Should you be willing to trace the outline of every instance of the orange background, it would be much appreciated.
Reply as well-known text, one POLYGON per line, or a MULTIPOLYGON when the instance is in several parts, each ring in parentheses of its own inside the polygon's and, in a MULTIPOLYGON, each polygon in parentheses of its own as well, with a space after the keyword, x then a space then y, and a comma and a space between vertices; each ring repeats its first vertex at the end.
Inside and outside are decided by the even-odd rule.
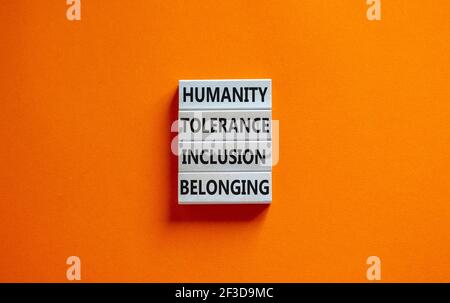
POLYGON ((0 91, 0 281, 66 281, 66 257, 78 255, 82 262, 82 281, 366 281, 366 258, 372 254, 382 258, 382 281, 450 281, 450 116, 449 67, 450 5, 448 0, 382 0, 382 22, 367 21, 365 0, 339 1, 156 1, 82 0, 82 21, 68 22, 65 1, 19 1, 0 2, 0 91), (280 162, 273 170, 273 204, 269 206, 177 206, 176 159, 170 152, 170 126, 177 114, 177 80, 211 78, 273 78, 273 118, 280 120, 280 162))

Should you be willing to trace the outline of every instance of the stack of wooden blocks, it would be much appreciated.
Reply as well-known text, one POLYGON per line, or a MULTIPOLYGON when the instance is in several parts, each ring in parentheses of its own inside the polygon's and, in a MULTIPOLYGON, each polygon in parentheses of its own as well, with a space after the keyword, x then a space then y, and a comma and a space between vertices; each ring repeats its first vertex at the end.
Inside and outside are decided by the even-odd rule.
POLYGON ((272 203, 272 84, 270 79, 247 79, 245 80, 179 80, 178 155, 178 198, 179 204, 253 204, 272 203))

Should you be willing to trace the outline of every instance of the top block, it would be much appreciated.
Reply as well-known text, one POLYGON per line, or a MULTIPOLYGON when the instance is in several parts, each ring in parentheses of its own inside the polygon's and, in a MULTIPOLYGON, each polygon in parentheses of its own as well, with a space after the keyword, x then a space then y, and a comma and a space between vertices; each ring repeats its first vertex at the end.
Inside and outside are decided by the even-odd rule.
POLYGON ((232 110, 241 109, 272 109, 272 83, 271 79, 245 79, 241 80, 179 80, 179 110, 206 110, 219 109, 224 110, 228 109, 232 110))

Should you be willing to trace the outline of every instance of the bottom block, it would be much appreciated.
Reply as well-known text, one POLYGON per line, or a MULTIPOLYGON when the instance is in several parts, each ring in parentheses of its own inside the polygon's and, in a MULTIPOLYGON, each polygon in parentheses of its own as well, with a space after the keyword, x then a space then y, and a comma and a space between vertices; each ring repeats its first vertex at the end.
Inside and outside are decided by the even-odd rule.
POLYGON ((272 201, 272 172, 224 172, 216 173, 196 172, 194 173, 178 173, 178 198, 179 204, 266 204, 272 201))

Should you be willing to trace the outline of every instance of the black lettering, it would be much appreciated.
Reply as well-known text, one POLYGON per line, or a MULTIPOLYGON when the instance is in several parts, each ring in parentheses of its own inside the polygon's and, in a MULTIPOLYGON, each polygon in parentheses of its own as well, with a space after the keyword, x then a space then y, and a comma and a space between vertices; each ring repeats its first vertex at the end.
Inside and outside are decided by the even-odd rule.
POLYGON ((256 90, 259 88, 255 87, 250 87, 249 89, 252 93, 252 102, 255 102, 256 100, 256 96, 255 98, 256 92, 256 90))
POLYGON ((259 185, 259 189, 260 193, 264 195, 268 195, 270 190, 269 183, 269 181, 267 180, 262 180, 259 185))
POLYGON ((195 100, 198 102, 203 102, 205 98, 205 88, 203 87, 195 87, 195 100), (198 89, 201 89, 201 97, 200 99, 199 94, 198 89))
POLYGON ((186 180, 180 180, 180 190, 182 195, 186 195, 189 194, 189 182, 186 180))
POLYGON ((233 101, 236 102, 237 100, 241 102, 242 102, 242 97, 243 91, 242 93, 242 88, 241 86, 238 91, 238 88, 234 87, 233 88, 233 101))
POLYGON ((183 102, 187 102, 186 100, 188 96, 191 98, 190 102, 193 102, 193 87, 189 87, 190 91, 189 93, 186 91, 187 87, 183 87, 183 102))
POLYGON ((237 195, 241 194, 240 193, 239 182, 239 180, 233 180, 231 183, 231 190, 232 194, 237 195))
POLYGON ((264 87, 264 91, 260 86, 259 89, 261 97, 261 102, 265 102, 265 95, 267 91, 268 88, 266 87, 264 87))
POLYGON ((227 102, 231 102, 229 90, 227 87, 225 87, 222 94, 221 102, 224 102, 226 98, 229 101, 227 102))
POLYGON ((215 180, 209 180, 207 184, 207 188, 206 189, 209 195, 214 195, 216 193, 217 189, 217 182, 216 184, 215 180), (213 189, 211 189, 210 185, 213 185, 213 189))
POLYGON ((207 102, 218 102, 219 100, 220 91, 219 87, 213 88, 208 87, 207 90, 207 102), (214 90, 214 94, 213 92, 214 90))
POLYGON ((253 194, 257 194, 258 190, 257 189, 257 185, 258 181, 256 179, 254 184, 250 181, 252 180, 247 180, 248 192, 249 195, 252 190, 253 194))
POLYGON ((259 164, 260 161, 265 164, 266 162, 266 155, 265 151, 267 150, 263 149, 262 152, 261 152, 258 148, 256 151, 255 164, 259 164))
POLYGON ((219 194, 227 194, 228 196, 229 192, 229 182, 227 179, 225 183, 223 180, 220 180, 219 183, 219 194))

